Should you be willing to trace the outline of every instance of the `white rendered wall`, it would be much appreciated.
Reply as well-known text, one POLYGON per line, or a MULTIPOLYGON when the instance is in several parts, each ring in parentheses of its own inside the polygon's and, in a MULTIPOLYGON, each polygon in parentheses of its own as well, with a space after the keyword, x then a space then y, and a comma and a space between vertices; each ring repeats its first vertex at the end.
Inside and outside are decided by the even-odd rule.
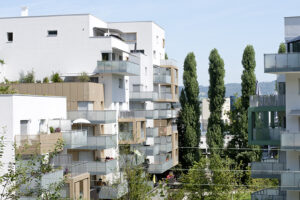
POLYGON ((0 58, 5 61, 5 76, 11 80, 15 80, 19 78, 19 72, 23 71, 26 72, 34 69, 37 79, 41 79, 52 74, 52 72, 59 72, 63 74, 69 74, 80 73, 84 71, 91 74, 95 69, 97 65, 97 61, 101 59, 101 52, 112 52, 112 47, 127 52, 130 50, 127 44, 116 38, 108 37, 92 37, 91 33, 94 26, 99 26, 106 29, 106 24, 100 20, 88 15, 67 15, 65 16, 24 17, 14 18, 0 18, 0 58), (58 37, 49 37, 47 31, 50 30, 58 30, 58 37), (7 32, 13 32, 13 42, 7 42, 7 32))

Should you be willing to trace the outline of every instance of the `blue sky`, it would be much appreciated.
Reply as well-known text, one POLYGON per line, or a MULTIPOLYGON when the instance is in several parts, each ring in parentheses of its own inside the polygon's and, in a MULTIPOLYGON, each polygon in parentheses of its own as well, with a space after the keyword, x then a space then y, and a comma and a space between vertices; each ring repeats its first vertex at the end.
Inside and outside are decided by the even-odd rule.
MULTIPOLYGON (((296 16, 300 15, 300 0, 290 0, 199 0, 107 0, 0 0, 0 17, 15 16, 19 16, 21 6, 28 6, 30 15, 68 14, 81 13, 89 13, 94 15, 105 21, 129 21, 150 20, 154 21, 163 27, 166 32, 166 50, 169 56, 177 60, 180 64, 179 69, 180 77, 182 76, 183 69, 182 64, 187 53, 193 51, 197 60, 198 80, 201 85, 208 85, 209 78, 208 73, 208 57, 210 52, 213 48, 217 48, 221 56, 224 60, 226 73, 225 78, 225 83, 239 82, 242 71, 241 61, 243 50, 247 44, 252 44, 256 52, 256 74, 259 82, 274 80, 276 76, 263 73, 263 53, 276 53, 280 42, 284 41, 284 16, 296 16)), ((182 79, 180 78, 180 84, 182 84, 182 79)))

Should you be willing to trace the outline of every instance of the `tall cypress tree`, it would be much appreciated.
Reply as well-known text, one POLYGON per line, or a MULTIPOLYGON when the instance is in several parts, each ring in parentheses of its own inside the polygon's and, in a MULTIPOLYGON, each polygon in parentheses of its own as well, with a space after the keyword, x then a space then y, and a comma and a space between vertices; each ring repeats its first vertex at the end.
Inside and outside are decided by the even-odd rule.
POLYGON ((255 94, 256 90, 256 83, 255 68, 256 64, 255 57, 255 53, 254 49, 252 45, 247 45, 244 51, 242 60, 242 64, 244 68, 243 73, 241 77, 242 83, 242 94, 241 98, 242 102, 242 105, 245 111, 246 112, 247 112, 249 105, 249 100, 250 96, 255 94))
POLYGON ((209 103, 210 116, 208 120, 207 135, 207 141, 208 145, 211 149, 211 153, 218 152, 215 148, 223 148, 223 122, 221 118, 222 116, 222 107, 224 103, 225 99, 225 91, 224 78, 225 74, 224 63, 223 59, 220 56, 217 49, 213 49, 210 54, 209 59, 209 74, 210 78, 209 83, 210 81, 209 89, 208 93, 209 103))
POLYGON ((184 87, 181 92, 180 98, 181 108, 177 121, 179 141, 179 146, 184 148, 179 148, 179 160, 183 168, 188 168, 192 166, 194 161, 198 161, 200 157, 200 153, 198 148, 200 140, 201 133, 200 128, 200 103, 198 98, 199 94, 199 85, 197 79, 197 73, 196 62, 194 53, 189 53, 186 57, 184 62, 184 66, 183 81, 184 87))

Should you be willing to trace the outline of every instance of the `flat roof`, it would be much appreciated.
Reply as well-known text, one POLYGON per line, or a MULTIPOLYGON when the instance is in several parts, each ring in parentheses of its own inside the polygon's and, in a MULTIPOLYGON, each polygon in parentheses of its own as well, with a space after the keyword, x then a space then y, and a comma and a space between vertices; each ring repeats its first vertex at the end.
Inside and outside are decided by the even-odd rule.
POLYGON ((34 18, 49 17, 57 17, 72 16, 87 16, 91 15, 92 16, 91 14, 62 14, 60 15, 45 15, 29 16, 23 16, 7 17, 0 17, 0 19, 7 19, 22 18, 34 18))
POLYGON ((21 96, 25 97, 23 96, 28 97, 41 97, 50 98, 48 97, 54 98, 52 97, 57 98, 67 98, 64 96, 54 96, 48 95, 50 96, 42 95, 38 95, 24 94, 20 94, 16 93, 14 94, 0 94, 0 97, 9 96, 21 96))
POLYGON ((107 22, 108 24, 111 23, 152 23, 156 25, 162 29, 165 30, 164 28, 154 21, 148 20, 150 21, 145 20, 147 21, 126 21, 112 22, 107 22))

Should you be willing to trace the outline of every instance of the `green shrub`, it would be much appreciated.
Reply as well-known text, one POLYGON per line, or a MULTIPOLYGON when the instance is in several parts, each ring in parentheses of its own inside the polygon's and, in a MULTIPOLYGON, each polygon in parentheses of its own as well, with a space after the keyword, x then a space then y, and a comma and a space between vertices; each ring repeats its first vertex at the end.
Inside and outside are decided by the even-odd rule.
POLYGON ((46 77, 43 79, 43 83, 49 83, 49 81, 48 77, 46 77))
POLYGON ((53 127, 48 128, 50 129, 50 133, 54 133, 55 131, 53 127))
POLYGON ((51 81, 54 83, 63 82, 62 78, 60 77, 59 73, 55 72, 57 73, 53 73, 51 77, 51 81))
POLYGON ((90 81, 90 77, 88 76, 86 72, 82 72, 78 79, 79 79, 80 82, 89 82, 90 81))

